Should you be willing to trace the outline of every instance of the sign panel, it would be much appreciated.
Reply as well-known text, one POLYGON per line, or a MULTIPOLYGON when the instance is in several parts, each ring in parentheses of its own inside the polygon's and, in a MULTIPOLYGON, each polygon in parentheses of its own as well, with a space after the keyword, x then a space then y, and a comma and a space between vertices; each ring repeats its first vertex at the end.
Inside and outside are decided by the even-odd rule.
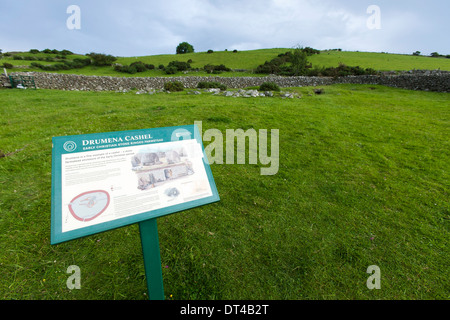
POLYGON ((52 201, 51 224, 51 243, 55 244, 166 215, 221 200, 218 193, 204 150, 197 125, 185 126, 60 137, 53 137, 52 164, 52 201))

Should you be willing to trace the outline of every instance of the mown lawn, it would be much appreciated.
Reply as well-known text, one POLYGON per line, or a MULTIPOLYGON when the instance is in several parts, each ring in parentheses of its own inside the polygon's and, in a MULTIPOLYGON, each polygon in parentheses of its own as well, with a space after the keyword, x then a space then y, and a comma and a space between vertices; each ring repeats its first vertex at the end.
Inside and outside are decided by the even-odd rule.
POLYGON ((311 88, 290 88, 303 95, 303 99, 259 98, 230 98, 206 94, 189 96, 185 93, 142 95, 107 92, 68 92, 52 90, 0 90, 0 149, 6 156, 0 158, 0 299, 146 299, 146 287, 138 227, 133 225, 54 246, 50 246, 51 160, 51 137, 58 136, 182 125, 202 121, 204 131, 215 127, 225 134, 226 129, 280 129, 280 167, 276 176, 260 176, 261 165, 215 164, 211 166, 221 198, 220 202, 158 219, 166 299, 449 299, 449 173, 450 95, 445 93, 419 92, 376 86, 336 85, 326 87, 323 95, 314 95, 311 88), (66 288, 67 269, 72 264, 81 268, 81 290, 70 290, 66 288), (381 273, 381 290, 369 290, 365 284, 370 275, 365 271, 372 265, 380 266, 381 273))

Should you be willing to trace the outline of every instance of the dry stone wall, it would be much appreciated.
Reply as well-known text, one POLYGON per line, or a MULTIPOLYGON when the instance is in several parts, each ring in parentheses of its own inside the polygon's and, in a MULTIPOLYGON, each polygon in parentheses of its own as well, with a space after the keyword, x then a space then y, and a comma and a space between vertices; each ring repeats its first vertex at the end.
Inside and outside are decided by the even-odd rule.
POLYGON ((383 85, 407 89, 444 92, 450 92, 450 72, 440 71, 425 71, 421 72, 408 72, 398 75, 354 76, 350 76, 334 78, 326 77, 285 77, 277 76, 255 77, 205 77, 193 76, 171 77, 127 77, 93 76, 36 72, 17 72, 12 74, 17 75, 30 75, 34 76, 37 88, 48 89, 90 91, 119 91, 135 89, 140 90, 163 89, 165 82, 177 81, 181 81, 186 88, 196 88, 199 82, 204 81, 219 82, 231 89, 243 88, 255 86, 258 86, 265 82, 275 82, 281 87, 321 86, 342 83, 383 85))

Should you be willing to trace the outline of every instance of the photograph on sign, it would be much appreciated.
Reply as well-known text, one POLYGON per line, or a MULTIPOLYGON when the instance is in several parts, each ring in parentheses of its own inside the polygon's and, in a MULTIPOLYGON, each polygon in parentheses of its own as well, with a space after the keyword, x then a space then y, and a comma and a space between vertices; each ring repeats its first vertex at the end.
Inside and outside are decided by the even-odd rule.
POLYGON ((187 126, 191 134, 186 137, 174 135, 181 139, 172 141, 174 131, 181 127, 153 129, 146 134, 133 135, 128 132, 109 133, 107 138, 97 135, 90 135, 54 138, 53 171, 52 218, 52 242, 56 243, 146 220, 219 200, 213 178, 200 141, 191 137, 195 136, 194 126, 187 126))

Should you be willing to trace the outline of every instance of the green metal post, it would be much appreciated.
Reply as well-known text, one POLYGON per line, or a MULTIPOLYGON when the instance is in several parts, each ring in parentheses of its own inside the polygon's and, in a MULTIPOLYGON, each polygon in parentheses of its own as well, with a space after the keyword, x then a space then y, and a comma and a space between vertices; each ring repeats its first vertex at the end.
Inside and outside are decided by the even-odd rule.
POLYGON ((9 76, 10 81, 12 89, 13 88, 15 87, 14 84, 14 80, 13 76, 9 76))
POLYGON ((157 225, 157 219, 156 218, 141 222, 140 221, 139 225, 142 249, 143 253, 144 263, 147 285, 148 292, 150 300, 164 300, 164 293, 162 273, 160 253, 158 232, 157 225))

